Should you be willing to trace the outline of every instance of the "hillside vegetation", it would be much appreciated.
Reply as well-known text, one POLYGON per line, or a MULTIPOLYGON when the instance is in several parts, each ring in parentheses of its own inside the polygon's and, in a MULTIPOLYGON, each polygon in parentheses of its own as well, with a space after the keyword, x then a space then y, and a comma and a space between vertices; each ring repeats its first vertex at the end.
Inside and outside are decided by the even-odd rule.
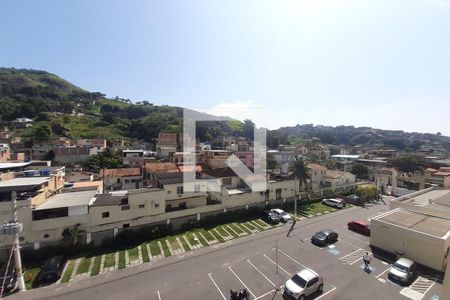
MULTIPOLYGON (((154 141, 160 131, 173 132, 180 132, 182 128, 182 121, 183 109, 179 107, 165 106, 158 106, 146 101, 132 103, 127 99, 109 99, 103 93, 86 91, 55 75, 44 71, 8 68, 0 68, 0 125, 7 125, 16 118, 21 117, 31 118, 36 122, 32 128, 22 129, 17 132, 18 135, 27 138, 35 137, 37 133, 43 133, 42 137, 63 136, 78 138, 120 138, 141 140, 150 142, 154 141)), ((224 122, 210 122, 198 126, 198 133, 200 140, 219 135, 239 135, 243 127, 241 122, 227 118, 223 118, 224 122)))

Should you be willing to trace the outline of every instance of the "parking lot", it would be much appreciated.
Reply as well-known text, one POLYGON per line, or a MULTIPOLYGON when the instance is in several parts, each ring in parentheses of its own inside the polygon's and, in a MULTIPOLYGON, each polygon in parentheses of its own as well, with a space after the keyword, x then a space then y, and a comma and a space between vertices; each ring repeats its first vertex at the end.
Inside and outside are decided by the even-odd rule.
MULTIPOLYGON (((415 300, 428 299, 439 299, 431 297, 437 294, 438 286, 436 279, 427 275, 418 276, 416 280, 408 287, 402 286, 390 281, 387 276, 390 263, 382 259, 373 256, 369 246, 369 238, 353 232, 343 226, 333 229, 339 233, 339 241, 326 247, 319 247, 311 243, 310 238, 316 229, 311 229, 301 235, 297 232, 290 237, 280 240, 277 251, 276 246, 248 257, 243 256, 230 263, 224 264, 212 269, 202 277, 207 277, 210 285, 203 285, 202 289, 207 288, 207 292, 203 290, 211 299, 230 299, 230 290, 236 290, 247 289, 250 295, 250 299, 283 299, 283 284, 294 274, 304 268, 311 268, 324 278, 324 291, 306 299, 357 299, 361 295, 379 295, 379 299, 411 299, 415 300), (371 255, 370 273, 365 271, 362 257, 367 250, 371 255)), ((158 299, 172 299, 173 295, 169 293, 165 294, 163 289, 158 291, 158 299)))
POLYGON ((392 261, 373 255, 369 272, 365 272, 362 257, 366 251, 372 251, 369 245, 369 237, 347 230, 348 220, 366 220, 387 209, 387 204, 379 204, 363 208, 356 207, 330 214, 299 221, 290 236, 286 236, 289 226, 278 226, 272 230, 264 231, 194 250, 182 255, 176 255, 116 272, 103 273, 88 280, 73 281, 63 287, 58 286, 34 290, 27 294, 20 295, 22 299, 46 299, 51 298, 69 300, 81 299, 85 297, 94 297, 113 300, 118 299, 155 299, 159 300, 176 299, 230 299, 230 290, 240 290, 245 288, 249 291, 250 299, 282 299, 283 285, 293 274, 304 268, 310 268, 323 277, 324 292, 308 299, 388 299, 437 300, 441 289, 441 284, 433 274, 421 272, 410 286, 401 286, 389 280, 387 274, 392 261), (311 236, 316 232, 323 229, 334 229, 339 235, 338 242, 326 247, 319 247, 311 243, 311 236))

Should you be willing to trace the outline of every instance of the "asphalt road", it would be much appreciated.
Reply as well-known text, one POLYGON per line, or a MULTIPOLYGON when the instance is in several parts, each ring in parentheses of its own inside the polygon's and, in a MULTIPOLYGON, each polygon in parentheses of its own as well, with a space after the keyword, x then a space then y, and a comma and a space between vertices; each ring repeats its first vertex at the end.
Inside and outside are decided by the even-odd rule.
MULTIPOLYGON (((8 296, 8 299, 62 299, 66 300, 93 299, 155 299, 159 300, 174 299, 213 299, 224 300, 230 298, 229 289, 239 290, 245 287, 250 291, 251 299, 282 299, 282 289, 277 291, 291 275, 305 267, 311 268, 324 277, 324 291, 322 295, 317 295, 315 299, 389 299, 410 299, 401 294, 409 291, 387 280, 386 271, 390 265, 374 257, 371 264, 372 273, 363 272, 362 254, 366 251, 370 251, 369 238, 347 230, 346 224, 349 219, 367 219, 389 209, 389 200, 382 203, 364 208, 354 207, 326 215, 298 222, 292 236, 286 237, 288 228, 282 226, 278 228, 221 244, 202 248, 179 256, 169 257, 153 263, 136 266, 74 282, 41 288, 8 296), (339 234, 339 240, 334 246, 322 248, 312 245, 309 239, 314 232, 327 228, 335 229, 339 234), (275 250, 278 237, 278 251, 275 250)), ((439 294, 440 286, 433 281, 421 285, 421 294, 413 293, 416 300, 429 299, 433 295, 439 294)))

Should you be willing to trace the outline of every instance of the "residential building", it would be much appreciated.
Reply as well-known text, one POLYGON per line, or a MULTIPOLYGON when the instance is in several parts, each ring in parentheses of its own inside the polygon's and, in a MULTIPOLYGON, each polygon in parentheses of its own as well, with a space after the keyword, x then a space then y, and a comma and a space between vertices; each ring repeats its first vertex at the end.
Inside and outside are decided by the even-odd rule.
POLYGON ((177 152, 178 148, 178 134, 176 133, 166 133, 160 132, 157 139, 156 149, 157 151, 158 157, 167 158, 171 157, 173 153, 177 152))
POLYGON ((11 160, 11 157, 10 148, 8 144, 0 144, 0 162, 5 162, 11 160))
POLYGON ((79 171, 75 171, 71 172, 67 172, 66 175, 66 181, 69 182, 90 182, 94 180, 94 174, 93 172, 79 171))
POLYGON ((89 148, 89 156, 98 154, 102 152, 106 149, 107 146, 106 139, 78 139, 76 143, 77 147, 84 147, 89 148))
POLYGON ((360 157, 360 155, 346 155, 336 154, 338 155, 333 155, 332 154, 331 159, 336 161, 339 166, 345 171, 350 171, 353 165, 360 157))
POLYGON ((187 183, 184 178, 184 174, 179 172, 172 172, 170 173, 158 173, 154 174, 157 181, 157 187, 164 189, 166 193, 165 210, 166 212, 185 209, 198 207, 207 205, 207 194, 204 187, 203 189, 199 186, 193 191, 184 191, 184 184, 187 183))
POLYGON ((143 176, 141 168, 120 168, 116 169, 105 169, 100 171, 99 177, 103 180, 105 187, 106 191, 129 190, 142 188, 143 184, 143 176))
POLYGON ((25 117, 19 117, 21 118, 17 118, 11 123, 17 128, 24 128, 31 127, 33 122, 34 122, 33 120, 25 117))
POLYGON ((210 168, 214 169, 215 168, 224 168, 228 166, 224 163, 229 157, 232 153, 230 151, 222 150, 208 150, 203 152, 206 165, 210 168))
POLYGON ((139 149, 132 150, 128 149, 122 151, 123 158, 122 159, 122 163, 124 166, 133 167, 144 167, 146 163, 152 162, 156 162, 156 157, 157 153, 152 151, 148 151, 139 149))
POLYGON ((312 188, 313 190, 332 187, 333 188, 344 186, 348 186, 356 184, 356 176, 351 173, 343 171, 331 170, 321 165, 315 163, 311 163, 307 165, 311 170, 311 177, 309 185, 311 185, 307 188, 312 188))
POLYGON ((88 159, 91 154, 91 149, 87 147, 76 147, 72 146, 70 147, 59 147, 53 148, 54 154, 54 161, 61 163, 73 164, 82 162, 88 159))

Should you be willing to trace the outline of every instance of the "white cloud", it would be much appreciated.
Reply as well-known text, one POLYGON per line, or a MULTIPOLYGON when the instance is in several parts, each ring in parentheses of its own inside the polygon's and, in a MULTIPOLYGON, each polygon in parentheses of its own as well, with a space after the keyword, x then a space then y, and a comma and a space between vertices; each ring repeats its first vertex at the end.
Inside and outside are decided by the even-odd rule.
POLYGON ((197 108, 196 110, 200 111, 217 116, 226 116, 242 121, 246 119, 250 119, 259 127, 263 126, 267 126, 265 120, 267 120, 267 115, 266 111, 263 107, 259 106, 251 100, 236 100, 234 101, 227 101, 221 102, 217 104, 210 108, 197 108))

